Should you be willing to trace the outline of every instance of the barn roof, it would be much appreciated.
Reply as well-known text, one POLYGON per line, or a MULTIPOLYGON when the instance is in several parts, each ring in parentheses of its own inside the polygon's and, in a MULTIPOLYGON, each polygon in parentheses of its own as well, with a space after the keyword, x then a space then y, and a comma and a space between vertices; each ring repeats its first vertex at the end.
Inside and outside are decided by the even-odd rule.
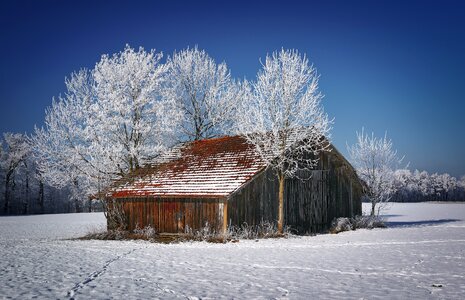
POLYGON ((158 159, 156 163, 147 166, 130 175, 117 183, 116 187, 107 195, 113 198, 153 197, 168 198, 224 198, 231 194, 243 185, 266 166, 254 149, 243 137, 236 136, 223 137, 196 141, 180 145, 158 159))

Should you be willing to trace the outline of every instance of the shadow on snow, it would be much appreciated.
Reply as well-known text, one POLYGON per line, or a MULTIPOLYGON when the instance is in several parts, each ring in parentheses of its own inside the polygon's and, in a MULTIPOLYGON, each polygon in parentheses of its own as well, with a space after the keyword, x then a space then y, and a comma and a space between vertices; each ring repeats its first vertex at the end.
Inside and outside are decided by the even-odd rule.
POLYGON ((380 217, 384 218, 383 219, 395 217, 401 217, 405 215, 393 214, 380 214, 380 217))
POLYGON ((462 221, 458 219, 440 219, 438 220, 429 220, 415 221, 411 221, 389 222, 385 222, 386 226, 389 227, 408 227, 429 226, 433 226, 448 223, 462 221))

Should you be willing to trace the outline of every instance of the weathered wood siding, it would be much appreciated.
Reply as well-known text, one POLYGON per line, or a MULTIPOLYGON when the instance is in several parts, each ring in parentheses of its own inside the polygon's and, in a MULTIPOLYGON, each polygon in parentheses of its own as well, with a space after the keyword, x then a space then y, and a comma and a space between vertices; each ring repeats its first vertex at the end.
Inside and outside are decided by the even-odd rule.
MULTIPOLYGON (((305 180, 294 178, 285 180, 284 224, 299 234, 320 232, 328 229, 332 220, 337 217, 350 217, 361 213, 361 197, 362 187, 352 168, 344 162, 338 153, 326 153, 321 155, 318 169, 305 173, 300 173, 299 178, 309 178, 305 180)), ((228 222, 233 225, 241 225, 245 223, 249 225, 256 225, 263 221, 276 222, 278 207, 278 180, 273 170, 269 169, 258 175, 249 183, 230 197, 228 204, 228 222)))
POLYGON ((244 224, 251 225, 257 225, 262 221, 275 222, 278 218, 277 214, 278 210, 278 181, 273 171, 268 169, 254 177, 249 183, 230 197, 228 201, 228 225, 233 225, 240 226, 244 224))
POLYGON ((217 199, 179 199, 135 198, 133 199, 119 199, 123 204, 123 208, 128 221, 128 229, 132 230, 137 227, 142 228, 149 226, 153 227, 157 232, 176 233, 185 233, 190 229, 194 231, 204 228, 207 223, 212 230, 221 231, 223 228, 223 223, 224 201, 217 199))
MULTIPOLYGON (((201 229, 208 223, 211 229, 221 233, 225 224, 238 225, 258 225, 261 221, 276 222, 278 209, 278 180, 274 171, 268 168, 257 175, 239 190, 232 194, 229 199, 200 199, 174 198, 170 199, 150 198, 118 199, 123 202, 123 208, 128 220, 128 229, 132 230, 137 227, 142 228, 149 225, 155 228, 158 232, 177 233, 184 233, 190 229, 194 231, 201 229)), ((284 224, 299 234, 321 232, 327 230, 332 220, 337 217, 348 217, 361 214, 361 204, 362 186, 352 167, 345 160, 340 153, 336 151, 320 155, 319 165, 315 170, 299 174, 299 178, 309 178, 305 180, 293 178, 285 180, 284 224)))

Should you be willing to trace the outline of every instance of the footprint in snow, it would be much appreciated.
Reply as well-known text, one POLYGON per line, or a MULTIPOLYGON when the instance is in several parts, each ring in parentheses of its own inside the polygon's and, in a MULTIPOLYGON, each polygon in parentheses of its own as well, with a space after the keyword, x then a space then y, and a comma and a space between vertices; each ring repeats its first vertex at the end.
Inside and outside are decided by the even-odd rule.
POLYGON ((289 291, 286 289, 279 287, 277 287, 277 290, 281 292, 282 292, 282 296, 285 297, 289 295, 289 291))

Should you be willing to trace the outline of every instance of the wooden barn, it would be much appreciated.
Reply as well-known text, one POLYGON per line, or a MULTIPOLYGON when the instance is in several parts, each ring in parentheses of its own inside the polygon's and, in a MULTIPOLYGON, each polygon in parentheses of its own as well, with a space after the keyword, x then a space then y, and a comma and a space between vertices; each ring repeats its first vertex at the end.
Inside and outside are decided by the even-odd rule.
MULTIPOLYGON (((266 166, 254 150, 253 146, 240 136, 224 137, 197 141, 181 145, 155 163, 141 169, 118 182, 106 197, 121 205, 124 212, 128 229, 141 228, 149 225, 155 228, 157 232, 180 233, 203 228, 206 224, 218 232, 226 230, 228 225, 257 225, 262 221, 276 222, 278 217, 278 181, 274 171, 266 166)), ((312 175, 309 180, 285 179, 284 225, 301 234, 325 231, 335 217, 361 215, 361 202, 362 186, 353 168, 333 146, 332 151, 321 153, 319 167, 311 171, 312 175)))

